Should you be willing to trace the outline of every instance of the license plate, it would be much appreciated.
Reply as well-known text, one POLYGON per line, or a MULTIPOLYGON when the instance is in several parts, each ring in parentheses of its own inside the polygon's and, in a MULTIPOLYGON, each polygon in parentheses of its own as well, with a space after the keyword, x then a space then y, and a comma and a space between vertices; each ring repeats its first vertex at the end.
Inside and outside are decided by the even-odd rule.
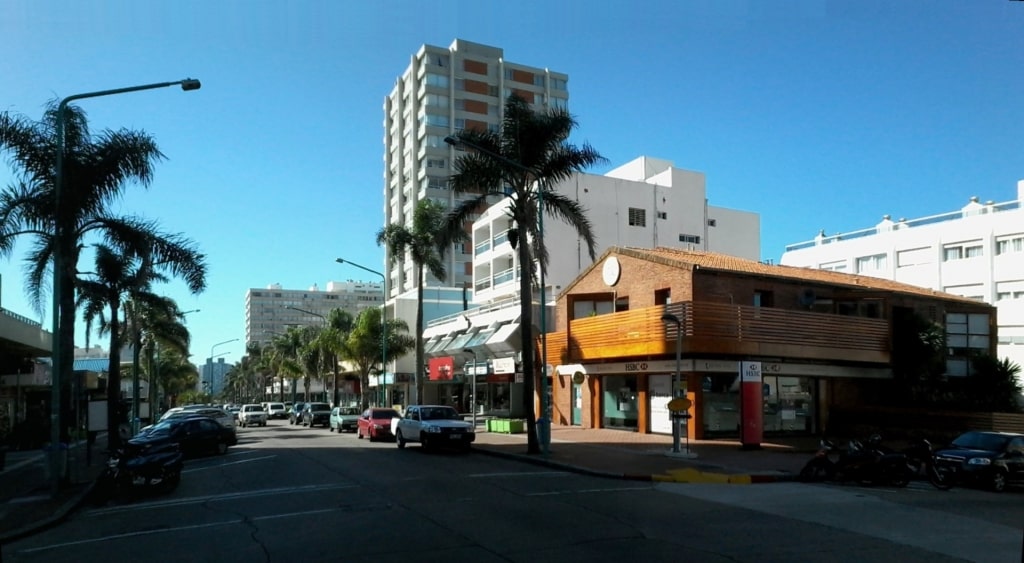
POLYGON ((462 436, 459 434, 452 434, 448 437, 450 437, 450 439, 458 440, 462 439, 462 436))

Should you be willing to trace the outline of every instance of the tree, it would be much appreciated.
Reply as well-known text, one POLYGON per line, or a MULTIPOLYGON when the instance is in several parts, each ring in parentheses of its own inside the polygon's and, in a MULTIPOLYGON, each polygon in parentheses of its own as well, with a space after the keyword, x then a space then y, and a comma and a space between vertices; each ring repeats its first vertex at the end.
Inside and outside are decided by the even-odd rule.
MULTIPOLYGON (((173 241, 178 248, 166 255, 167 260, 155 264, 150 253, 135 254, 129 249, 115 249, 105 244, 95 244, 95 271, 84 274, 78 281, 78 303, 82 308, 88 334, 94 321, 98 319, 100 334, 108 334, 110 338, 107 399, 109 405, 107 423, 111 447, 118 447, 120 418, 117 407, 121 401, 120 351, 125 343, 130 343, 133 351, 133 376, 140 371, 138 358, 143 342, 143 332, 148 328, 154 329, 166 340, 171 341, 187 354, 189 334, 177 319, 180 315, 176 303, 151 291, 152 282, 168 280, 162 270, 184 273, 194 293, 201 290, 205 279, 205 267, 201 256, 183 241, 173 241)), ((151 329, 150 336, 158 339, 151 329)))
POLYGON ((335 407, 340 405, 338 360, 346 356, 346 345, 349 334, 353 328, 354 320, 351 314, 342 309, 332 309, 327 316, 326 325, 319 335, 320 345, 327 355, 333 372, 332 403, 335 407))
POLYGON ((517 249, 520 267, 522 369, 525 375, 523 401, 527 421, 528 453, 535 454, 540 452, 535 429, 534 405, 536 338, 533 326, 533 285, 536 281, 537 266, 546 273, 548 254, 545 242, 540 235, 540 212, 569 224, 585 242, 591 259, 596 259, 596 247, 592 226, 582 206, 577 201, 553 190, 559 183, 606 159, 588 144, 578 147, 568 142, 570 134, 578 126, 575 120, 566 110, 555 108, 535 112, 525 100, 516 95, 508 97, 500 133, 465 128, 455 136, 466 143, 470 150, 455 161, 449 183, 454 193, 471 195, 448 214, 441 242, 443 247, 450 247, 465 231, 466 226, 479 209, 485 207, 489 197, 510 197, 509 214, 516 225, 509 233, 510 243, 517 249), (474 151, 472 147, 478 147, 490 153, 474 151))
POLYGON ((187 354, 182 354, 172 349, 165 353, 161 353, 155 360, 156 366, 155 372, 156 378, 163 390, 166 403, 169 408, 177 405, 180 398, 184 404, 197 401, 188 400, 188 394, 193 393, 199 379, 197 367, 187 360, 187 354))
MULTIPOLYGON (((376 236, 377 245, 385 244, 392 265, 408 252, 416 269, 417 287, 417 310, 415 332, 415 366, 414 373, 415 393, 414 402, 418 402, 423 394, 422 367, 425 363, 423 345, 423 308, 425 273, 427 271, 440 281, 446 280, 446 272, 443 261, 443 254, 452 244, 442 243, 446 206, 431 200, 421 200, 415 209, 411 228, 398 224, 391 224, 381 229, 376 236)), ((459 232, 465 237, 465 230, 459 232)))
POLYGON ((319 337, 322 329, 318 326, 305 326, 300 329, 302 344, 297 351, 297 361, 302 370, 304 389, 304 401, 311 402, 310 388, 312 380, 321 378, 325 355, 319 337))
MULTIPOLYGON (((360 312, 344 346, 345 359, 354 363, 359 374, 363 408, 369 407, 369 375, 371 370, 382 361, 382 327, 381 320, 382 308, 369 308, 360 312)), ((407 323, 400 319, 391 319, 386 322, 386 347, 387 357, 383 359, 386 364, 390 360, 408 353, 415 345, 415 339, 409 336, 407 323)))
POLYGON ((280 401, 284 402, 284 383, 286 377, 291 380, 291 387, 294 401, 297 379, 303 375, 303 369, 299 362, 300 349, 304 344, 300 327, 290 326, 284 334, 276 335, 270 342, 270 357, 269 361, 273 371, 279 375, 281 379, 280 401))
MULTIPOLYGON (((69 355, 74 346, 76 272, 81 250, 90 234, 100 235, 111 247, 139 256, 149 253, 154 262, 163 261, 176 245, 167 245, 168 239, 158 233, 155 223, 134 217, 117 217, 109 211, 111 204, 118 200, 130 182, 146 187, 152 182, 155 163, 164 157, 148 134, 123 129, 118 131, 107 130, 96 136, 91 135, 85 113, 78 107, 66 106, 63 121, 65 125, 63 146, 58 146, 57 129, 59 102, 54 100, 48 106, 40 122, 7 113, 0 114, 0 151, 9 152, 17 175, 15 182, 0 193, 0 255, 9 256, 19 238, 25 236, 35 239, 26 259, 26 291, 35 310, 42 314, 46 272, 56 251, 63 257, 63 270, 51 272, 59 284, 56 347, 69 355), (63 155, 63 180, 60 217, 56 208, 56 156, 59 150, 63 155), (57 237, 58 225, 63 236, 57 237)), ((56 379, 63 384, 71 381, 73 364, 67 361, 61 363, 56 379)))

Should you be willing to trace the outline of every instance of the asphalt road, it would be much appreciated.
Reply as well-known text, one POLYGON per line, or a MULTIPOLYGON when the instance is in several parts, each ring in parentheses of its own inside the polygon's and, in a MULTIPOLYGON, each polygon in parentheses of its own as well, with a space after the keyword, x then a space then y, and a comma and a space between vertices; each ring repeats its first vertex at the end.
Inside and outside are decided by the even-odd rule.
POLYGON ((566 473, 476 453, 427 453, 414 445, 399 451, 393 443, 373 443, 321 429, 306 429, 275 420, 268 427, 239 429, 240 444, 224 456, 189 461, 180 487, 173 494, 120 505, 84 509, 61 526, 4 547, 4 561, 112 562, 227 561, 308 563, 313 561, 392 562, 520 561, 525 562, 622 561, 783 562, 816 561, 1020 561, 1019 509, 1021 496, 961 490, 945 493, 914 488, 899 492, 803 484, 709 486, 628 482, 566 473), (971 517, 971 507, 988 507, 986 517, 971 517), (964 509, 949 500, 964 499, 964 509))

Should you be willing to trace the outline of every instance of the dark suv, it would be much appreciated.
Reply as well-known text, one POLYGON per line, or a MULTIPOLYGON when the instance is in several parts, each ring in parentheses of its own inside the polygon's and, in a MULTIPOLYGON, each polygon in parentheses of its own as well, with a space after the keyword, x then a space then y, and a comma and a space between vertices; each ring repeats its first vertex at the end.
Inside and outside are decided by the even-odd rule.
POLYGON ((301 419, 302 425, 312 427, 319 425, 325 427, 329 427, 330 421, 331 408, 328 403, 318 402, 306 403, 302 412, 301 419))
POLYGON ((972 431, 960 435, 948 446, 939 450, 935 454, 936 462, 940 468, 951 473, 956 481, 984 486, 994 491, 1001 492, 1011 483, 1024 483, 1024 435, 1008 433, 983 431, 972 431))
POLYGON ((288 411, 288 415, 289 423, 292 425, 298 424, 302 422, 302 414, 305 406, 305 402, 296 402, 290 407, 288 411))

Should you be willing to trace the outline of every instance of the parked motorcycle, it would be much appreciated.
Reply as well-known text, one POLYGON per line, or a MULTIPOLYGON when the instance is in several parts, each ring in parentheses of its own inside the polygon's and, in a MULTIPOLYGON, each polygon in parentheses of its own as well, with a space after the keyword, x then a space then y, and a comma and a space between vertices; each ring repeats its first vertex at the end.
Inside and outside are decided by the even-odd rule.
POLYGON ((820 448, 813 458, 802 469, 799 476, 802 481, 852 481, 868 484, 889 485, 904 487, 910 482, 910 471, 907 465, 907 455, 900 453, 883 453, 856 440, 850 440, 845 450, 840 451, 833 442, 823 438, 820 443, 820 448))
POLYGON ((180 482, 184 456, 176 443, 149 446, 139 450, 121 448, 115 451, 109 452, 107 466, 103 473, 99 476, 92 495, 94 503, 102 505, 112 499, 130 499, 150 492, 161 493, 168 493, 174 490, 180 482))
POLYGON ((936 462, 934 449, 929 441, 925 439, 918 439, 903 451, 907 458, 908 467, 914 476, 923 476, 936 488, 940 490, 948 490, 953 486, 954 476, 946 471, 936 462))

